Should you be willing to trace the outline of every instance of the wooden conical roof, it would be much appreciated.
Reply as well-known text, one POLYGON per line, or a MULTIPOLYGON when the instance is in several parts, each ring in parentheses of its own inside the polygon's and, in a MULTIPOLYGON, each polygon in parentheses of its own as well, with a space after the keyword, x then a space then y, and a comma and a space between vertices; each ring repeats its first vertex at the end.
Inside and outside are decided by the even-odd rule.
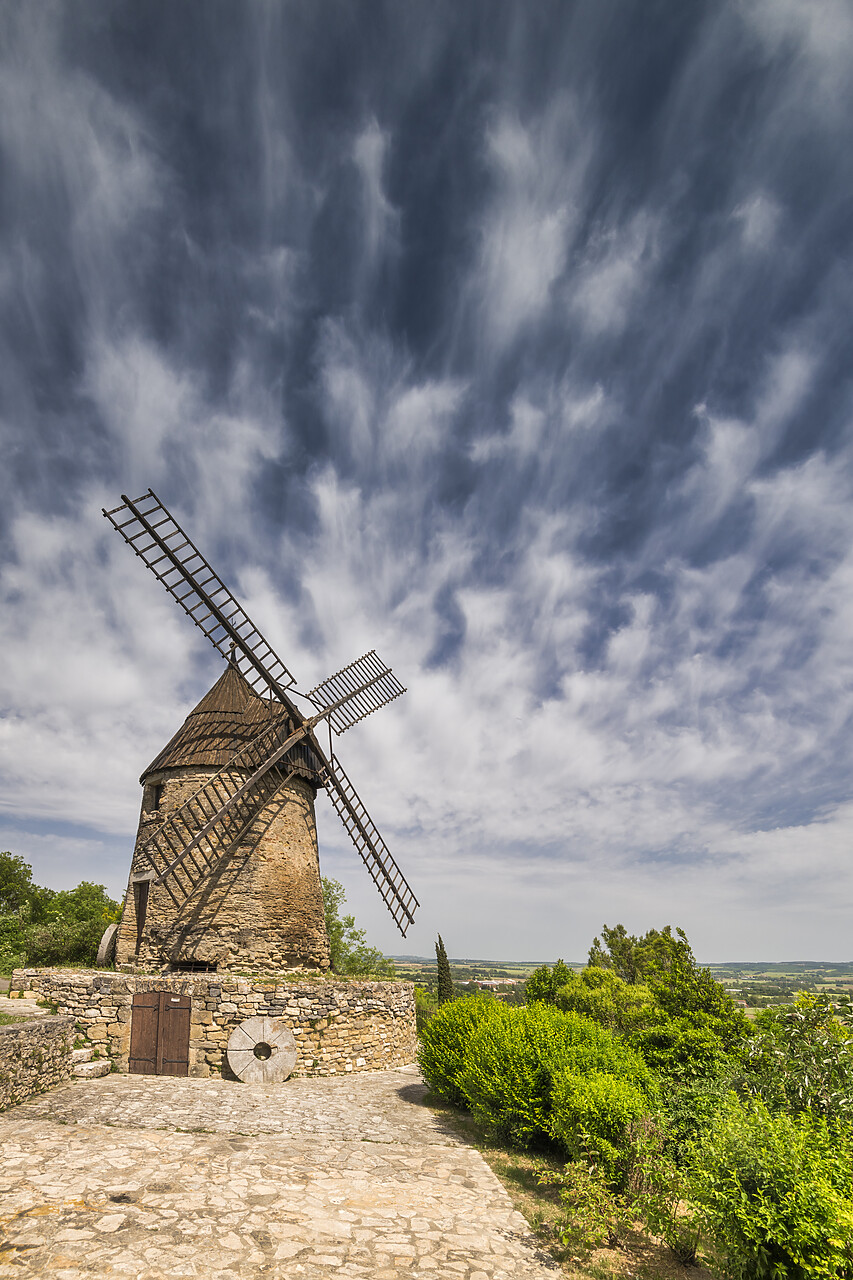
POLYGON ((258 697, 234 665, 230 663, 223 674, 189 714, 181 728, 145 770, 140 779, 142 783, 152 772, 181 767, 198 767, 220 769, 229 763, 235 752, 247 743, 274 719, 287 714, 284 707, 258 697))

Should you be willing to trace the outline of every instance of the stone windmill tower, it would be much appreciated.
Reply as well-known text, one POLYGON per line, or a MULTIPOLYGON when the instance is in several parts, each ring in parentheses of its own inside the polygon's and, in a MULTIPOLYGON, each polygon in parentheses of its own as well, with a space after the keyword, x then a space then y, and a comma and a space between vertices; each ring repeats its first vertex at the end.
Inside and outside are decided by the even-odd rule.
POLYGON ((156 885, 144 849, 169 816, 228 766, 234 755, 283 714, 280 705, 259 698, 232 663, 194 709, 179 731, 142 774, 143 796, 140 823, 116 947, 116 962, 151 967, 252 969, 329 968, 329 946, 324 919, 314 807, 319 781, 319 763, 305 746, 294 748, 294 772, 240 835, 190 900, 176 900, 167 885, 156 885))
POLYGON ((123 914, 116 941, 116 962, 147 968, 279 970, 290 968, 329 968, 329 945, 324 922, 314 811, 315 792, 324 787, 403 936, 414 917, 417 901, 334 753, 333 738, 405 691, 372 651, 304 695, 314 712, 306 717, 294 702, 293 677, 158 498, 151 492, 104 514, 229 663, 225 671, 142 775, 143 803, 123 914), (324 720, 329 728, 329 749, 321 747, 314 730, 324 720))

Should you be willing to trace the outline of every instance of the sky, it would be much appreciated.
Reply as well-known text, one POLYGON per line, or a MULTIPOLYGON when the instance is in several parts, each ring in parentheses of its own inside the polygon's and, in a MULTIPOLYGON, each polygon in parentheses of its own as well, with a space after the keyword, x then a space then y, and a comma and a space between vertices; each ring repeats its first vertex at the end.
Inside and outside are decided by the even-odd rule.
POLYGON ((151 486, 200 546, 304 689, 374 647, 409 692, 342 738, 338 753, 421 903, 416 923, 402 941, 324 795, 317 802, 322 871, 340 880, 369 941, 394 954, 430 954, 438 931, 453 957, 582 960, 602 923, 685 928, 700 960, 852 959, 853 844, 853 384, 850 371, 853 198, 853 7, 845 0, 439 0, 146 0, 2 0, 0 33, 0 845, 28 859, 38 882, 64 888, 88 878, 123 894, 140 806, 139 775, 222 671, 222 661, 100 515, 151 486))

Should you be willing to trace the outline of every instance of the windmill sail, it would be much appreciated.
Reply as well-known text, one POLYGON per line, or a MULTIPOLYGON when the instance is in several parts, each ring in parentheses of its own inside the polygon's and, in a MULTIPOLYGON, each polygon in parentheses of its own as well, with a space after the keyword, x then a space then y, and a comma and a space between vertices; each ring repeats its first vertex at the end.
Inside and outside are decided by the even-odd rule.
POLYGON ((241 673, 256 693, 267 697, 270 691, 287 704, 286 690, 294 685, 295 679, 260 633, 232 594, 151 489, 140 498, 132 500, 122 494, 123 506, 102 512, 224 658, 232 657, 241 673))
MULTIPOLYGON (((171 815, 141 850, 160 884, 175 878, 168 891, 185 899, 227 851, 234 847, 293 772, 283 775, 279 763, 325 717, 347 709, 350 701, 357 702, 365 681, 291 733, 285 721, 274 723, 236 753, 225 767, 171 815)), ((337 758, 321 766, 320 779, 404 937, 418 903, 337 758)), ((373 668, 393 678, 373 653, 373 668)), ((365 683, 372 689, 372 677, 365 683)))
POLYGON ((325 786, 331 801, 403 936, 414 919, 414 913, 419 904, 405 878, 368 814, 364 805, 337 758, 333 756, 325 768, 325 786))
POLYGON ((335 733, 341 734, 354 724, 406 692, 405 688, 396 680, 390 668, 384 665, 373 650, 321 683, 306 696, 315 705, 326 710, 335 733))
POLYGON ((219 652, 233 663, 257 695, 274 698, 288 713, 276 726, 263 732, 163 824, 146 845, 144 856, 157 883, 165 883, 176 904, 189 896, 227 851, 235 846, 291 774, 286 768, 287 752, 302 740, 316 759, 319 778, 404 937, 418 903, 337 758, 327 759, 313 733, 314 724, 326 717, 339 734, 405 691, 373 650, 317 686, 308 697, 320 711, 306 720, 287 694, 296 681, 235 598, 151 489, 139 499, 122 498, 122 505, 103 513, 219 652))
POLYGON ((309 733, 304 726, 294 733, 283 716, 237 751, 228 763, 167 818, 142 848, 141 852, 151 869, 157 883, 167 883, 168 890, 176 903, 188 897, 225 854, 238 844, 262 811, 295 772, 282 758, 309 733))

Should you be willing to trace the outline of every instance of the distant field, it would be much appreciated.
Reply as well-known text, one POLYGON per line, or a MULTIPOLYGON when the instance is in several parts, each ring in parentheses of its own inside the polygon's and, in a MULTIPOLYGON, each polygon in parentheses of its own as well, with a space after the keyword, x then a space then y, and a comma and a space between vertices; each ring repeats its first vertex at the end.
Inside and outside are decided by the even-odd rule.
MULTIPOLYGON (((813 961, 788 961, 784 962, 736 962, 712 963, 708 965, 713 975, 737 1001, 752 1009, 791 1002, 799 991, 820 991, 833 996, 853 996, 853 963, 824 963, 813 961)), ((553 964, 555 959, 523 961, 480 960, 450 957, 454 981, 459 984, 477 981, 497 982, 509 988, 519 986, 542 963, 553 964)), ((432 988, 436 981, 436 963, 434 957, 393 956, 398 977, 432 988)), ((565 961, 572 968, 580 970, 586 961, 565 961)))

